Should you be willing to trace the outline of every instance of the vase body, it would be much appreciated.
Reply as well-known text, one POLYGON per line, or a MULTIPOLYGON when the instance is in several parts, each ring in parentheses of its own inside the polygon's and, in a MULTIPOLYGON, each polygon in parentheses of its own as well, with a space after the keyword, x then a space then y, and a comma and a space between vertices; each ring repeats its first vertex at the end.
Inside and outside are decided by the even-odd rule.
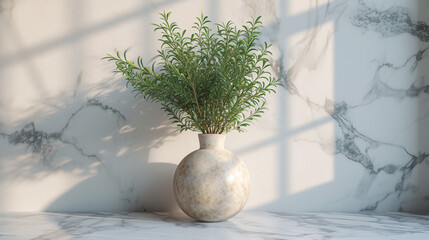
POLYGON ((174 177, 174 195, 179 206, 186 214, 195 219, 201 221, 210 222, 223 221, 237 214, 244 206, 248 198, 250 181, 248 171, 244 163, 237 158, 232 152, 224 149, 225 135, 221 134, 199 134, 200 147, 201 148, 189 154, 181 161, 176 170, 174 177))

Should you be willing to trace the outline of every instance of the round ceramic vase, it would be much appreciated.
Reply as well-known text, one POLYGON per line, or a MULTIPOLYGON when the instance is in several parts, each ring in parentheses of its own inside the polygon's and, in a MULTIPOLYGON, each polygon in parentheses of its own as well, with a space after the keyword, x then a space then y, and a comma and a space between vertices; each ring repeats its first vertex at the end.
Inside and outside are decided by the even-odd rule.
POLYGON ((237 214, 244 206, 247 200, 249 193, 249 185, 250 181, 248 171, 244 163, 240 160, 231 152, 224 149, 225 135, 221 134, 199 134, 200 149, 193 152, 188 155, 181 161, 176 170, 174 177, 174 194, 179 207, 189 216, 197 220, 207 222, 212 222, 223 221, 237 214))

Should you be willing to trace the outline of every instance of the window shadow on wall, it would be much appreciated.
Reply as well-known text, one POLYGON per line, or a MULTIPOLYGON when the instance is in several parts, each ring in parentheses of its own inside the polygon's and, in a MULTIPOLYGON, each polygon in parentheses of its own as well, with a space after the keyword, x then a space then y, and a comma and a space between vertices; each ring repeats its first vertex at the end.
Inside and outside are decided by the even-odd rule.
MULTIPOLYGON (((280 128, 277 136, 241 149, 238 154, 244 154, 274 144, 278 147, 277 178, 278 198, 254 209, 279 211, 286 210, 294 211, 306 210, 403 211, 426 211, 429 197, 423 187, 427 182, 427 111, 426 106, 427 96, 425 76, 427 62, 419 60, 421 49, 428 45, 419 37, 427 32, 420 20, 426 20, 426 16, 414 16, 416 8, 422 11, 428 7, 409 4, 410 8, 396 7, 389 8, 361 1, 357 2, 336 0, 320 4, 315 0, 313 8, 291 16, 290 1, 279 1, 279 21, 268 27, 278 31, 277 41, 280 51, 278 67, 279 75, 286 85, 286 91, 280 91, 278 112, 280 128), (307 68, 311 68, 312 56, 317 59, 317 51, 323 55, 330 54, 329 47, 311 52, 313 47, 323 40, 323 28, 331 23, 333 27, 332 35, 326 35, 326 47, 333 40, 332 79, 332 84, 327 84, 324 88, 316 85, 306 88, 302 81, 310 82, 314 79, 298 78, 307 68), (294 123, 294 115, 299 113, 296 109, 299 104, 310 109, 316 115, 300 119, 305 123, 297 127, 294 123), (365 39, 371 39, 372 34, 377 34, 377 41, 384 42, 385 48, 373 49, 377 51, 386 51, 378 55, 371 55, 372 47, 365 39), (350 60, 359 59, 366 54, 375 58, 371 64, 372 69, 363 68, 350 60), (293 62, 288 62, 287 54, 305 43, 306 47, 293 62), (333 96, 325 95, 325 101, 313 101, 320 91, 332 87, 333 96), (407 45, 398 44, 397 36, 408 35, 418 40, 407 45), (404 143, 389 137, 392 131, 406 136, 413 144, 404 143), (386 59, 382 57, 389 51, 412 52, 417 49, 415 53, 410 54, 390 55, 386 59), (336 30, 340 28, 339 19, 344 12, 349 13, 341 19, 352 24, 341 24, 342 33, 337 35, 336 30), (370 36, 356 36, 347 28, 357 29, 370 36), (356 49, 347 48, 347 42, 358 42, 362 44, 356 49), (301 33, 301 38, 296 45, 291 46, 287 43, 301 33), (399 84, 392 81, 399 81, 410 88, 401 89, 390 84, 399 84), (307 131, 315 132, 320 137, 304 137, 307 131), (413 115, 402 118, 396 118, 398 112, 413 115), (411 123, 407 129, 399 129, 394 126, 402 126, 406 123, 411 123), (308 150, 297 147, 297 142, 302 145, 308 144, 308 150), (393 74, 381 76, 387 67, 393 74), (332 178, 327 173, 330 169, 323 166, 332 165, 332 178), (364 83, 358 82, 356 76, 366 79, 364 83), (414 63, 420 67, 414 69, 408 67, 414 63), (322 150, 319 155, 308 152, 322 150), (410 18, 410 22, 403 23, 403 18, 410 18), (406 101, 413 101, 409 110, 406 101), (394 79, 395 75, 405 76, 401 79, 394 79), (330 159, 322 159, 323 155, 331 156, 330 159), (340 12, 337 16, 330 15, 335 11, 340 12), (383 113, 392 119, 384 119, 383 113), (415 109, 418 105, 419 110, 417 116, 415 109), (329 133, 323 130, 328 125, 329 133), (354 10, 344 11, 351 6, 354 10), (393 45, 395 49, 385 47, 393 45), (399 66, 406 60, 405 66, 399 66), (378 110, 374 114, 372 107, 378 110), (317 163, 324 160, 322 166, 317 163), (327 178, 319 178, 325 174, 327 178), (367 84, 365 88, 360 87, 367 84)), ((326 76, 318 76, 320 82, 326 82, 326 76)), ((425 1, 419 1, 420 5, 426 5, 425 1)), ((324 61, 317 61, 319 67, 324 61)), ((425 50, 423 58, 427 55, 425 50)))

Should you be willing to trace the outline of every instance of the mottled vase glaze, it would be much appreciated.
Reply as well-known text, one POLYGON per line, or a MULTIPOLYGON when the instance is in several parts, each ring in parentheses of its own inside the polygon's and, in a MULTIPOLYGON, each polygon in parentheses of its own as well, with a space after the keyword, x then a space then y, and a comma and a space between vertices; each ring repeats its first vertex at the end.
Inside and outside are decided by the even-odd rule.
POLYGON ((237 158, 232 152, 224 149, 225 135, 221 134, 199 134, 200 148, 186 156, 180 163, 176 170, 174 178, 174 195, 179 206, 186 214, 195 219, 200 221, 209 222, 223 221, 237 214, 244 206, 247 200, 249 193, 249 185, 250 181, 248 171, 244 163, 237 158))

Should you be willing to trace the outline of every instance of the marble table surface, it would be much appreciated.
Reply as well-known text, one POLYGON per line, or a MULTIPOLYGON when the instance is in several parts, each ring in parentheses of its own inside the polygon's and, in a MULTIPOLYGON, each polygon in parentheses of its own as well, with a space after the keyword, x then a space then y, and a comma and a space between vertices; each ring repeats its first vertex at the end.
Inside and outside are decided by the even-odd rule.
POLYGON ((0 213, 0 240, 30 239, 45 240, 80 239, 214 239, 218 240, 229 239, 343 239, 351 240, 366 239, 429 239, 429 214, 422 215, 403 213, 348 213, 326 212, 296 213, 250 212, 242 212, 228 221, 215 223, 206 223, 196 222, 180 213, 171 214, 163 213, 126 213, 122 214, 100 213, 0 213))

